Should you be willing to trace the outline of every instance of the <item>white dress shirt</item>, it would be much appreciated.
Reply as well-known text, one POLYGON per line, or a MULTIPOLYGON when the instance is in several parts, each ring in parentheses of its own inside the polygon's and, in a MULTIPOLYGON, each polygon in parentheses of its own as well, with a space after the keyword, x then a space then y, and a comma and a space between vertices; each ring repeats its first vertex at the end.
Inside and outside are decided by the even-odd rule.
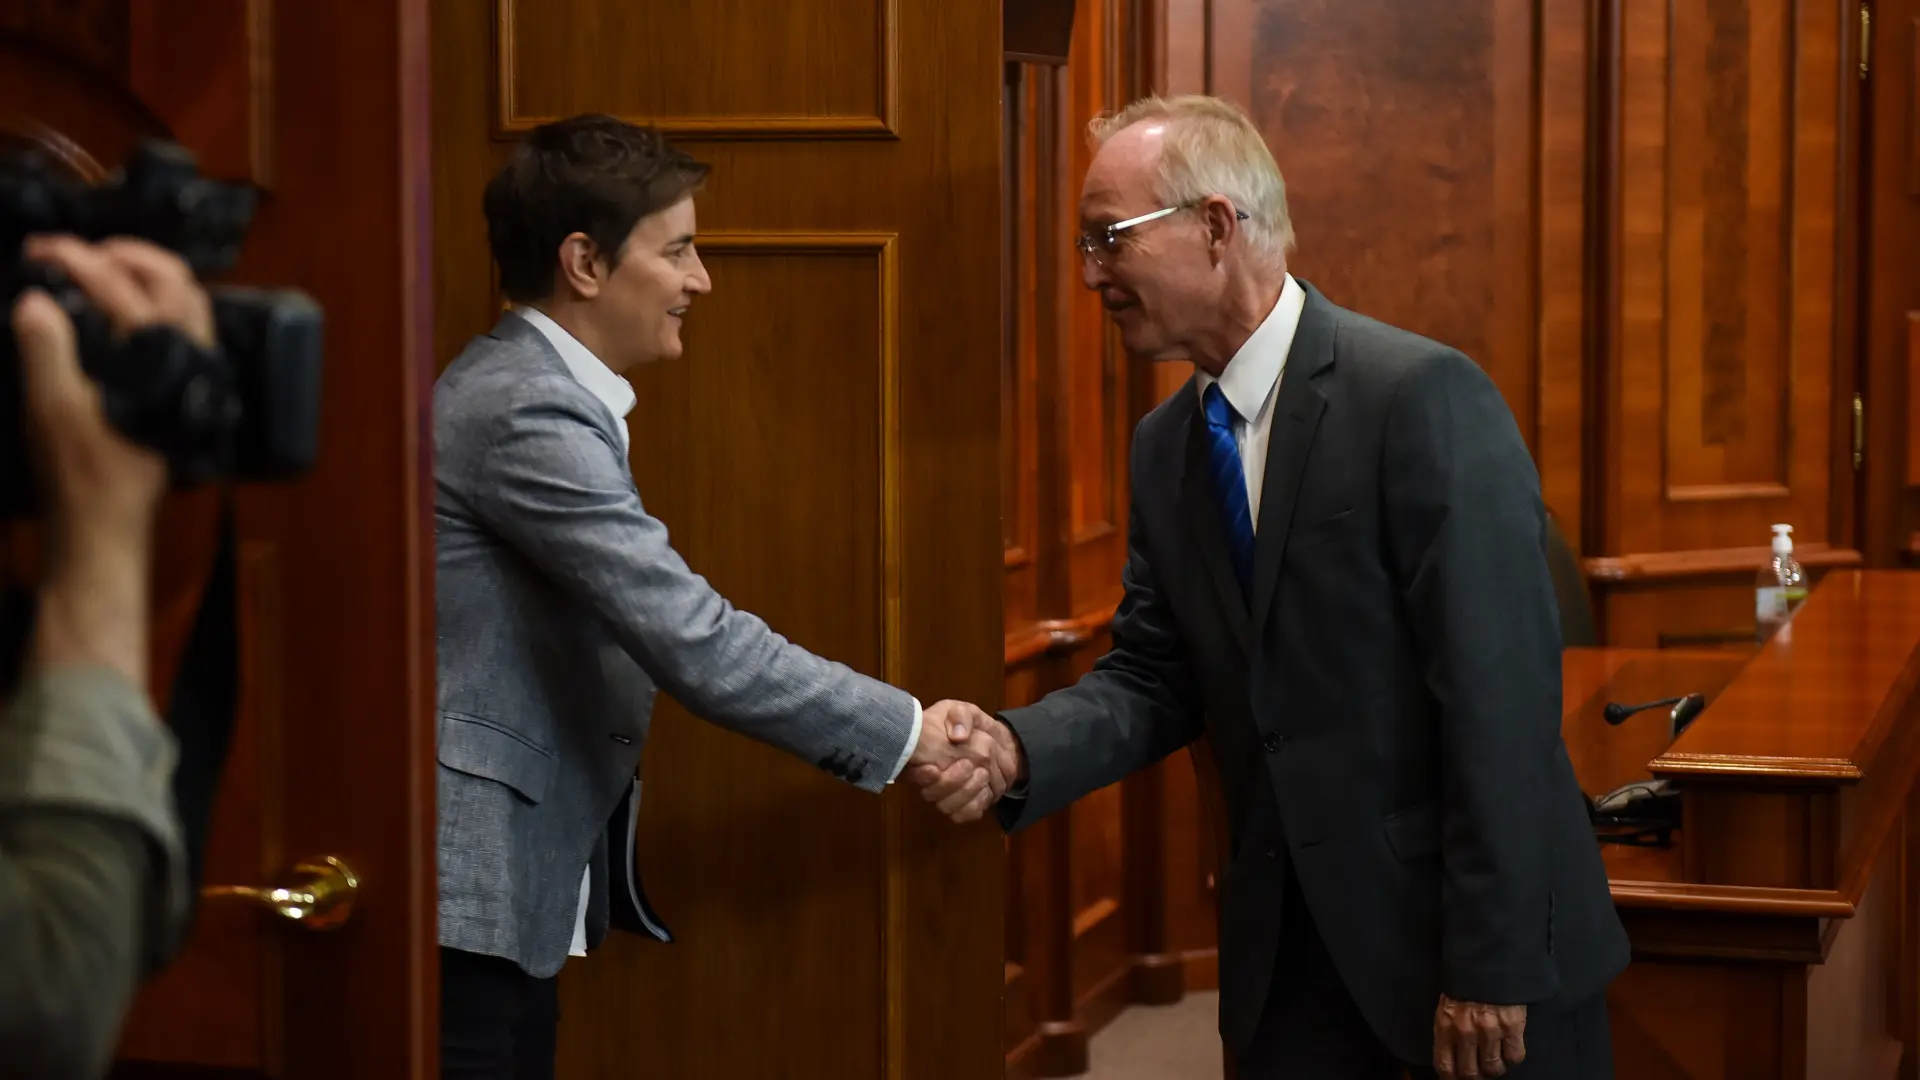
MULTIPOLYGON (((519 307, 517 313, 540 331, 555 349, 574 378, 604 404, 614 416, 623 451, 630 451, 630 433, 625 421, 636 403, 636 395, 630 383, 611 369, 565 329, 536 307, 519 307)), ((576 921, 570 952, 572 956, 586 956, 586 917, 590 891, 590 869, 584 867, 576 921)), ((922 728, 923 710, 916 698, 914 718, 908 740, 889 778, 889 784, 903 771, 917 745, 922 728)))
MULTIPOLYGON (((1217 381, 1236 418, 1233 427, 1243 466, 1252 525, 1257 534, 1266 459, 1278 388, 1306 300, 1304 289, 1289 275, 1272 310, 1232 358, 1217 381)), ((1202 397, 1217 380, 1204 372, 1196 373, 1196 390, 1202 397)))

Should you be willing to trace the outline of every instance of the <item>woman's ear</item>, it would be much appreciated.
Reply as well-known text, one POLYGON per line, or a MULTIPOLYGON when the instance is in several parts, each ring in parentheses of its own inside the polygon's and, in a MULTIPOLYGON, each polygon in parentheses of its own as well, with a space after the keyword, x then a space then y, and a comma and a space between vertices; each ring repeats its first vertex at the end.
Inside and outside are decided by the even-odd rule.
POLYGON ((576 231, 563 239, 558 249, 558 284, 562 285, 577 299, 591 299, 596 298, 606 275, 597 246, 590 237, 576 231))

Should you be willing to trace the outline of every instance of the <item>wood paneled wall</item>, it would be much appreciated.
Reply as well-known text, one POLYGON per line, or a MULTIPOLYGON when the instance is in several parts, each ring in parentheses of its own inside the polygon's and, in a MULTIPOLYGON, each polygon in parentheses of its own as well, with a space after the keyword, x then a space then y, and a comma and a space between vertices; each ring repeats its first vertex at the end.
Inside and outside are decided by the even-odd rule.
POLYGON ((1853 453, 1853 394, 1859 386, 1855 277, 1861 224, 1854 187, 1862 122, 1854 0, 1717 0, 1674 7, 1648 0, 1484 0, 1446 5, 1215 0, 1213 89, 1248 104, 1286 171, 1302 244, 1295 267, 1340 302, 1463 348, 1496 378, 1535 450, 1547 501, 1587 560, 1605 638, 1614 644, 1745 643, 1752 635, 1750 584, 1775 521, 1793 523, 1801 561, 1814 568, 1861 563, 1853 453))
MULTIPOLYGON (((904 686, 928 703, 950 696, 995 705, 999 694, 998 420, 999 28, 997 7, 932 0, 738 0, 720 5, 633 5, 607 0, 434 4, 435 205, 438 349, 442 364, 499 316, 480 211, 482 188, 520 133, 548 119, 594 110, 657 125, 715 167, 698 205, 700 248, 715 289, 691 308, 683 359, 634 372, 633 470, 644 501, 672 530, 676 548, 727 597, 808 648, 904 686)), ((560 1073, 570 1076, 754 1076, 979 1080, 1002 1068, 994 1040, 1001 983, 1002 839, 990 823, 955 829, 903 785, 876 799, 770 748, 697 721, 663 696, 646 753, 639 857, 650 895, 678 938, 670 947, 621 935, 561 975, 560 1073)))
MULTIPOLYGON (((1920 0, 1870 0, 1870 34, 1857 0, 1503 0, 1083 0, 1066 69, 1010 68, 1007 83, 1007 306, 1003 414, 1008 704, 1020 704, 1072 679, 1098 656, 1117 589, 1124 520, 1126 424, 1185 381, 1187 365, 1122 363, 1079 285, 1069 237, 1089 115, 1150 90, 1217 93, 1247 106, 1285 173, 1300 244, 1291 268, 1339 303, 1463 348, 1496 379, 1535 454, 1547 502, 1584 561, 1604 642, 1621 645, 1753 647, 1753 584, 1775 522, 1793 523, 1799 558, 1817 575, 1829 567, 1920 559, 1920 230, 1920 0)), ((1077 1072, 1087 1036, 1123 1001, 1167 1000, 1212 978, 1208 844, 1184 756, 1092 797, 1014 841, 1009 887, 1008 1050, 1016 1071, 1054 1076, 1077 1072)))
MULTIPOLYGON (((1128 0, 1078 0, 1069 61, 1061 67, 1015 61, 1005 67, 1005 335, 1002 353, 1003 536, 1006 600, 1006 703, 1022 705, 1078 678, 1107 647, 1125 553, 1128 506, 1128 450, 1134 421, 1186 375, 1174 364, 1159 372, 1130 365, 1111 332, 1096 294, 1085 290, 1073 242, 1079 186, 1092 152, 1084 132, 1090 120, 1163 83, 1168 62, 1198 66, 1197 39, 1173 52, 1160 43, 1166 5, 1128 0)), ((1212 850, 1198 812, 1192 769, 1183 755, 1089 798, 1009 841, 1006 1038, 1010 1076, 1069 1076, 1086 1068, 1088 1037, 1128 1003, 1176 1001, 1189 987, 1215 984, 1212 884, 1200 853, 1212 850)))

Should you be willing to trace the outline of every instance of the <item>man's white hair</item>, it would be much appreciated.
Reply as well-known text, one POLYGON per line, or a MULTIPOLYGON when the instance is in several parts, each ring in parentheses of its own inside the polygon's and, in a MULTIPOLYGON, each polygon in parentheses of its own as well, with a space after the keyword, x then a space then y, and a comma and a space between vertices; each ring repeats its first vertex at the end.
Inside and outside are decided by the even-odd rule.
POLYGON ((1183 205, 1218 194, 1249 215, 1242 225, 1253 251, 1277 267, 1296 243, 1287 207, 1284 179, 1258 128, 1241 108, 1225 99, 1204 95, 1166 97, 1152 96, 1136 101, 1114 115, 1094 119, 1088 133, 1100 146, 1124 129, 1143 122, 1164 121, 1157 193, 1169 207, 1183 205))

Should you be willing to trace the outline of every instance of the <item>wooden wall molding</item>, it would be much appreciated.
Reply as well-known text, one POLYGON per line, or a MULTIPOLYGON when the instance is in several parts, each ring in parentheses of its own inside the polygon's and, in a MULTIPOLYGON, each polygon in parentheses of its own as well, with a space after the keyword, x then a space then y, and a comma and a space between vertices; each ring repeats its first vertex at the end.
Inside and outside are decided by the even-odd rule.
MULTIPOLYGON (((898 0, 878 0, 874 32, 877 74, 870 114, 818 115, 785 112, 737 116, 666 115, 660 116, 621 115, 621 119, 655 128, 679 139, 745 141, 768 140, 831 140, 895 138, 898 134, 894 125, 898 92, 898 0)), ((560 117, 530 114, 522 110, 516 88, 519 50, 515 25, 518 0, 495 0, 496 18, 495 140, 512 141, 523 133, 560 117)))
MULTIPOLYGON (((1097 296, 1082 288, 1079 256, 1072 246, 1080 183, 1093 154, 1082 135, 1088 120, 1158 86, 1160 68, 1170 65, 1189 75, 1205 65, 1194 30, 1205 18, 1206 0, 1078 0, 1066 67, 1009 62, 1003 80, 1004 331, 1002 427, 1005 703, 1028 704, 1084 675, 1107 649, 1126 554, 1130 491, 1127 450, 1133 426, 1180 381, 1126 359, 1097 296), (1177 59, 1153 43, 1161 30, 1179 37, 1178 25, 1189 33, 1177 59)), ((1007 1077, 1071 1076, 1085 1071, 1089 1038, 1128 1004, 1175 1001, 1189 989, 1218 984, 1211 892, 1194 860, 1200 831, 1190 763, 1178 755, 1100 792, 1011 839, 1005 1031, 1007 1077)))
MULTIPOLYGON (((874 404, 881 418, 881 506, 877 509, 882 531, 882 679, 898 684, 905 681, 901 573, 903 545, 901 531, 901 452, 897 233, 800 233, 734 231, 701 234, 698 244, 709 255, 840 257, 862 257, 875 260, 878 285, 880 400, 874 404)), ((910 903, 903 871, 908 855, 907 807, 895 798, 883 814, 883 844, 888 871, 883 878, 883 976, 888 1001, 904 1000, 910 975, 908 919, 910 903)), ((887 1040, 890 1054, 899 1052, 907 1040, 897 1010, 889 1010, 887 1040)))
MULTIPOLYGON (((1909 487, 1920 487, 1920 310, 1909 310, 1906 315, 1906 373, 1908 381, 1907 467, 1906 482, 1909 487)), ((1920 131, 1916 131, 1916 145, 1920 145, 1920 131)), ((1916 116, 1916 124, 1920 124, 1920 115, 1916 116)), ((1916 101, 1916 108, 1920 108, 1920 101, 1916 101)))
POLYGON ((1911 195, 1920 198, 1920 78, 1913 77, 1920 74, 1920 16, 1915 16, 1909 24, 1908 70, 1907 89, 1909 108, 1907 115, 1907 137, 1909 160, 1909 173, 1908 190, 1911 195))
POLYGON ((901 584, 902 540, 900 531, 901 467, 899 309, 897 234, 880 232, 731 232, 701 233, 697 243, 703 251, 714 254, 761 256, 793 255, 827 257, 865 257, 877 261, 879 328, 879 400, 875 404, 881 419, 881 477, 882 567, 884 595, 882 677, 893 682, 901 682, 902 637, 901 584))
MULTIPOLYGON (((1648 581, 1672 581, 1739 574, 1757 574, 1772 555, 1769 547, 1758 546, 1667 552, 1656 552, 1586 558, 1581 561, 1589 580, 1606 584, 1648 581)), ((1797 544, 1794 557, 1806 568, 1822 568, 1861 566, 1865 559, 1860 551, 1848 548, 1835 548, 1823 543, 1797 544)))
POLYGON ((127 4, 129 26, 128 83, 182 140, 196 146, 204 172, 270 189, 274 182, 274 124, 275 74, 273 44, 276 0, 131 0, 127 4), (214 46, 244 59, 240 64, 211 66, 195 62, 197 50, 214 46))
POLYGON ((1058 656, 1086 646, 1099 630, 1110 625, 1118 604, 1111 604, 1073 618, 1041 620, 1022 627, 1006 635, 1005 662, 1008 669, 1015 669, 1044 656, 1058 656))

